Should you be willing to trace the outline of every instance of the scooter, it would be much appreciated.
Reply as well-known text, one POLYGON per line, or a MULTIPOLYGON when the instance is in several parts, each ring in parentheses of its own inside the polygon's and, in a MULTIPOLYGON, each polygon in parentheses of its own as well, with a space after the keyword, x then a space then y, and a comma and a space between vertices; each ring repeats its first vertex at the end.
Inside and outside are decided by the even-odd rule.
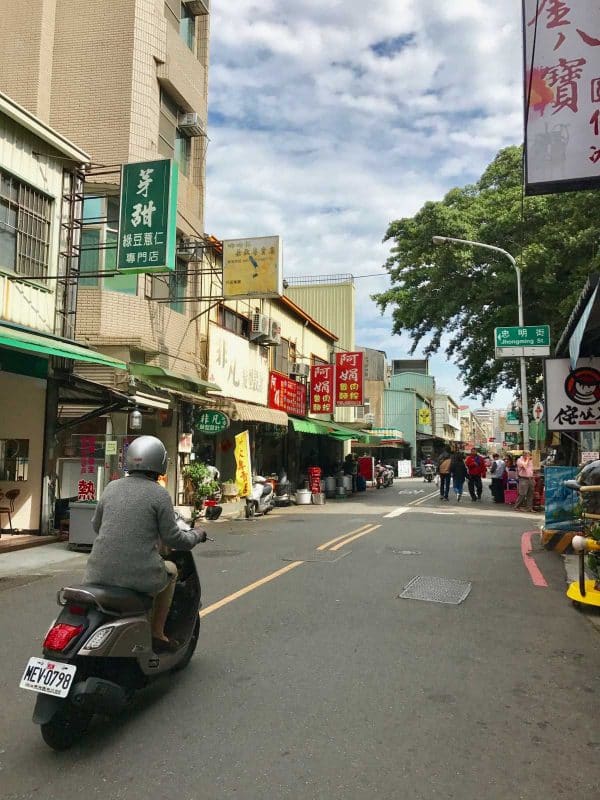
POLYGON ((600 555, 600 542, 592 538, 577 535, 573 537, 572 543, 573 549, 579 554, 579 572, 578 581, 572 582, 567 591, 567 596, 572 600, 574 607, 579 608, 584 605, 588 605, 596 607, 600 607, 600 581, 593 579, 586 579, 585 574, 585 554, 594 553, 600 555))
MULTIPOLYGON (((57 601, 62 610, 48 630, 43 643, 43 658, 30 657, 20 683, 20 687, 38 693, 32 721, 40 726, 42 738, 54 750, 66 750, 85 733, 95 714, 116 715, 124 710, 135 693, 159 677, 188 666, 196 647, 200 630, 201 586, 191 551, 171 551, 167 558, 176 564, 179 574, 165 632, 182 643, 176 652, 155 653, 152 648, 151 621, 153 598, 125 588, 91 584, 64 587, 58 592, 57 601)), ((191 529, 179 516, 176 523, 184 530, 191 529)), ((211 540, 204 531, 201 541, 211 540)))
POLYGON ((393 485, 395 476, 393 466, 386 464, 382 466, 384 466, 384 477, 383 475, 384 482, 384 486, 388 487, 393 485))
POLYGON ((435 468, 433 464, 425 464, 423 468, 423 476, 425 482, 432 482, 435 476, 435 468))
POLYGON ((262 476, 257 475, 253 478, 251 494, 246 499, 246 518, 251 518, 258 514, 265 515, 274 509, 274 497, 273 486, 262 476))
POLYGON ((284 469, 282 469, 278 475, 274 498, 274 506, 289 506, 291 503, 291 484, 284 469))

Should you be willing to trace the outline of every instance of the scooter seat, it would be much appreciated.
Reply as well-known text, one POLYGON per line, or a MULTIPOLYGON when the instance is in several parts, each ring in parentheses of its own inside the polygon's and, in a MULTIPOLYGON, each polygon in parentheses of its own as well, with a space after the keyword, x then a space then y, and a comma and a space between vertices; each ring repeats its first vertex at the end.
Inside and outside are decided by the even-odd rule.
POLYGON ((126 588, 94 584, 84 584, 79 586, 65 587, 62 591, 62 596, 66 601, 90 604, 90 594, 100 607, 115 614, 144 613, 152 607, 155 598, 126 588))

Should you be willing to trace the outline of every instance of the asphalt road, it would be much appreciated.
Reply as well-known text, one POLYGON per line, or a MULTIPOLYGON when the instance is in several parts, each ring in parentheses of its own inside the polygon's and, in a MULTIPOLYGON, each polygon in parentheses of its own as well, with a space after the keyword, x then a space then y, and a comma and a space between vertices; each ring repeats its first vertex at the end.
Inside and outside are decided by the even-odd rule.
POLYGON ((48 750, 30 719, 34 696, 17 688, 23 666, 36 653, 52 615, 56 589, 80 577, 84 556, 44 564, 37 552, 35 562, 0 579, 2 662, 1 674, 0 794, 4 800, 100 798, 139 800, 220 798, 321 800, 371 798, 530 800, 593 795, 600 783, 600 724, 597 719, 599 638, 596 629, 565 600, 563 564, 556 555, 539 550, 532 554, 548 585, 535 587, 521 554, 522 532, 538 528, 541 518, 492 506, 487 489, 482 503, 443 503, 431 493, 436 487, 414 480, 321 507, 298 507, 276 511, 265 519, 212 523, 216 541, 196 548, 203 584, 204 610, 199 650, 186 671, 141 693, 128 718, 96 723, 81 744, 61 755, 48 750), (469 596, 459 606, 397 597, 415 575, 471 582, 469 596), (273 576, 235 600, 229 596, 273 576), (322 550, 316 548, 348 533, 322 550))

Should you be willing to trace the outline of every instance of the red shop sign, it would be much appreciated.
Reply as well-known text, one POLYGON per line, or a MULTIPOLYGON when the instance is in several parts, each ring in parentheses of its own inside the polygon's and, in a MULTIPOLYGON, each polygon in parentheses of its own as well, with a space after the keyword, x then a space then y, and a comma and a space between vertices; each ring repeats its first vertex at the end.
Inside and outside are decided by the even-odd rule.
POLYGON ((332 414, 334 409, 333 399, 334 377, 334 365, 316 365, 311 367, 310 372, 310 412, 317 414, 332 414))
POLYGON ((335 406, 363 406, 363 352, 342 352, 336 354, 335 393, 335 406))
POLYGON ((270 372, 269 377, 268 406, 270 408, 281 410, 293 415, 303 417, 306 413, 306 386, 277 372, 270 372))

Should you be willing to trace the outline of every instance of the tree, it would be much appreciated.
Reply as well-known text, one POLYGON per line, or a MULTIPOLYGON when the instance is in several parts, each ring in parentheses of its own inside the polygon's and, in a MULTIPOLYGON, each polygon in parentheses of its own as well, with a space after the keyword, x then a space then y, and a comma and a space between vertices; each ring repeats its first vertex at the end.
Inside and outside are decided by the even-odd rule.
MULTIPOLYGON (((599 268, 600 219, 594 192, 579 192, 522 198, 522 148, 510 147, 500 151, 476 184, 450 190, 441 202, 427 202, 415 216, 390 223, 384 241, 391 241, 391 254, 385 265, 393 284, 388 291, 372 296, 382 310, 392 308, 393 333, 409 332, 413 343, 411 354, 421 342, 426 356, 444 350, 459 368, 467 394, 479 395, 487 402, 501 386, 516 390, 519 382, 517 360, 494 360, 494 327, 518 324, 516 281, 515 273, 506 257, 478 248, 453 246, 437 247, 431 242, 434 234, 477 241, 501 247, 514 255, 522 271, 525 325, 551 324, 551 342, 557 343, 588 275, 599 268)), ((528 362, 528 381, 532 400, 541 396, 541 360, 528 362)))

